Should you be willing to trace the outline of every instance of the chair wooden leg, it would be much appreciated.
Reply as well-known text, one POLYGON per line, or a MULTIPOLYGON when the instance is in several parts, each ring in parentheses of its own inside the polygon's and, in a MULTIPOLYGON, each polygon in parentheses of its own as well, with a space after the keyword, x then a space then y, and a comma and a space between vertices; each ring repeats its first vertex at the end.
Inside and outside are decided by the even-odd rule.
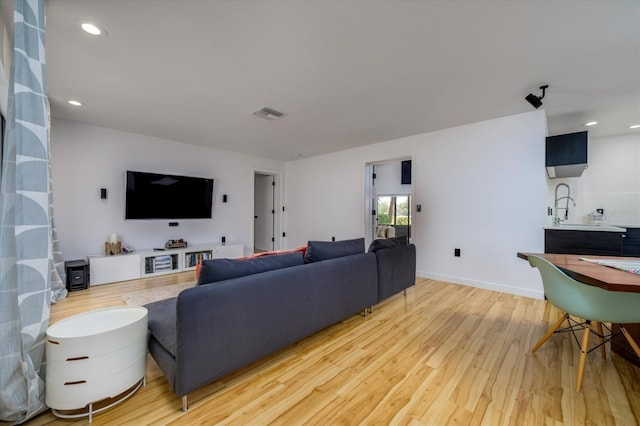
POLYGON ((532 353, 535 353, 553 334, 562 324, 564 321, 568 319, 569 315, 570 314, 564 313, 564 315, 551 327, 550 327, 546 333, 532 349, 532 353))
POLYGON ((582 384, 583 375, 585 367, 587 354, 588 350, 588 344, 590 332, 590 325, 591 321, 587 320, 585 325, 583 337, 581 345, 581 351, 580 356, 577 376, 576 391, 580 392, 582 384))
POLYGON ((605 341, 602 324, 599 322, 594 322, 596 329, 596 330, 600 337, 599 336, 600 342, 600 349, 601 355, 604 360, 606 360, 606 351, 604 341, 605 343, 605 341))
POLYGON ((620 329, 630 345, 633 349, 637 355, 639 358, 640 356, 640 348, 638 345, 629 333, 624 326, 621 325, 620 329))

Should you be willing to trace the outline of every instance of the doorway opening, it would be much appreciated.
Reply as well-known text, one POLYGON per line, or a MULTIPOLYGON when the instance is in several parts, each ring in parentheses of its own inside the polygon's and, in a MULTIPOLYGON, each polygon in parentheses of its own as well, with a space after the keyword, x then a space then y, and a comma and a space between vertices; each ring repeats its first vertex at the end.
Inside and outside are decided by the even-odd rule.
POLYGON ((367 246, 372 240, 381 238, 404 237, 411 239, 412 223, 412 196, 413 192, 411 162, 410 158, 395 159, 365 164, 365 239, 367 246))
POLYGON ((280 215, 277 207, 280 203, 280 193, 279 189, 280 177, 278 173, 270 172, 254 171, 254 209, 253 232, 253 252, 256 253, 279 249, 279 240, 277 237, 279 226, 280 215))

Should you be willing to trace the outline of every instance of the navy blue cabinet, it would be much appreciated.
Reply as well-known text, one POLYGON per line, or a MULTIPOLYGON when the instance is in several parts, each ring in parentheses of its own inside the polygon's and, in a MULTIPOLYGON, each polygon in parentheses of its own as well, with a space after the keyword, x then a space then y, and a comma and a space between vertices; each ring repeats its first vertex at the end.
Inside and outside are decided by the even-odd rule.
POLYGON ((545 229, 545 253, 570 254, 596 255, 609 256, 622 256, 623 252, 623 244, 625 233, 619 232, 595 231, 563 230, 559 230, 545 229))

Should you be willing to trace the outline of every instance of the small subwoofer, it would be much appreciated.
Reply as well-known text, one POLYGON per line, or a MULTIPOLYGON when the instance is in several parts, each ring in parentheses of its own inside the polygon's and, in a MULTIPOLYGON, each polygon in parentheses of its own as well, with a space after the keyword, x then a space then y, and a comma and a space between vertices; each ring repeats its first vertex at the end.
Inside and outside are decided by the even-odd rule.
POLYGON ((89 285, 89 266, 86 261, 83 260, 65 261, 66 283, 66 287, 69 292, 87 289, 89 285))

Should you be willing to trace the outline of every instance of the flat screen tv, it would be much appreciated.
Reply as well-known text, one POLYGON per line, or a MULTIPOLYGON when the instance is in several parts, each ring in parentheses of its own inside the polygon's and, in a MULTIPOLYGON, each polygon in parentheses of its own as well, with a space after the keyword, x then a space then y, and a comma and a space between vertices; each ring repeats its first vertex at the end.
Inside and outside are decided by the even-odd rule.
POLYGON ((126 171, 125 209, 125 219, 200 219, 212 217, 213 179, 132 171, 126 171))

